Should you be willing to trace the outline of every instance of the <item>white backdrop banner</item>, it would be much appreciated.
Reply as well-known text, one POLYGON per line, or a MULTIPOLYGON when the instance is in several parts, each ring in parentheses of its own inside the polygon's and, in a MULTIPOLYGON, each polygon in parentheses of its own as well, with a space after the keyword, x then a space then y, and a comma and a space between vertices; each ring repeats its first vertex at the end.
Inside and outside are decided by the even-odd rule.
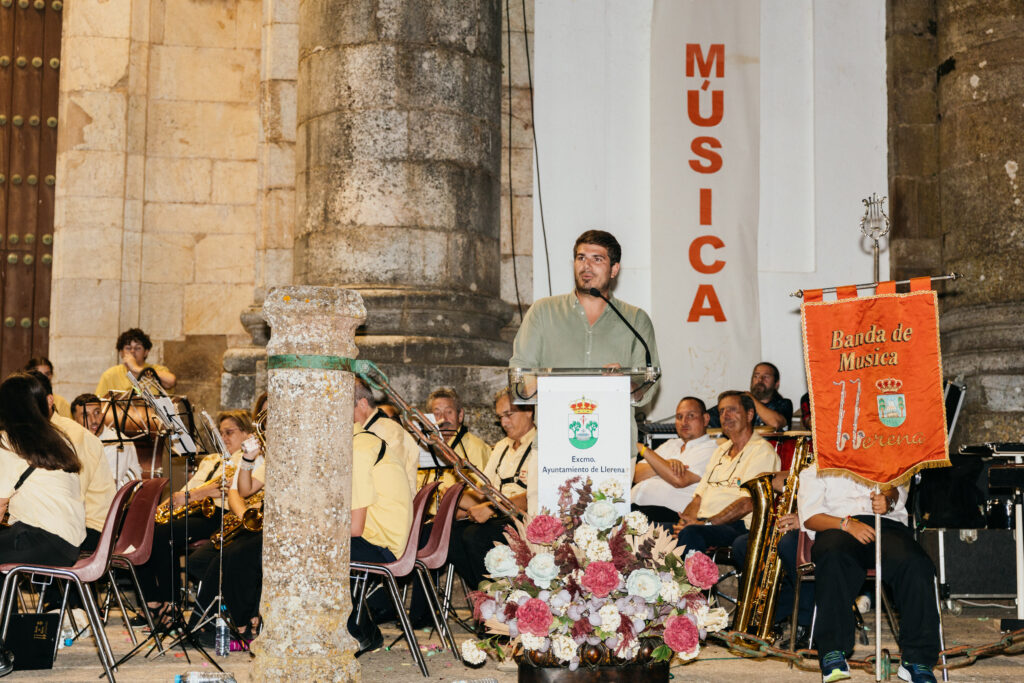
POLYGON ((627 502, 619 506, 622 514, 628 513, 632 475, 631 458, 631 421, 633 417, 630 400, 630 381, 628 377, 595 377, 554 376, 538 378, 537 424, 538 428, 538 509, 546 508, 557 515, 559 486, 572 477, 591 478, 596 487, 610 477, 620 481, 627 502))
POLYGON ((677 400, 686 394, 713 400, 724 389, 748 389, 751 369, 759 359, 761 347, 758 298, 759 61, 760 3, 756 0, 655 0, 652 25, 651 95, 652 317, 656 330, 663 371, 661 390, 652 417, 663 417, 673 411, 677 400))

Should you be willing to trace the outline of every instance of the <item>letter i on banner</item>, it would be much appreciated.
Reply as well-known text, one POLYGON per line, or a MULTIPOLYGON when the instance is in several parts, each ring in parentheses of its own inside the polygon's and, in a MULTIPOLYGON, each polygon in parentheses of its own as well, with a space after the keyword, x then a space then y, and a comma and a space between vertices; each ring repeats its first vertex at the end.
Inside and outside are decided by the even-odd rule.
POLYGON ((855 287, 838 287, 836 300, 823 301, 821 290, 807 290, 801 310, 805 362, 812 410, 815 449, 819 471, 840 470, 867 484, 890 485, 904 483, 921 468, 949 466, 938 328, 937 293, 918 284, 913 292, 898 295, 892 282, 880 283, 874 296, 857 297, 855 287))
POLYGON ((679 395, 714 396, 725 386, 747 386, 750 365, 761 355, 757 282, 757 246, 759 169, 760 29, 759 3, 746 0, 718 0, 709 3, 654 0, 651 45, 651 209, 652 316, 660 344, 689 351, 662 358, 662 387, 651 413, 670 414, 679 395))

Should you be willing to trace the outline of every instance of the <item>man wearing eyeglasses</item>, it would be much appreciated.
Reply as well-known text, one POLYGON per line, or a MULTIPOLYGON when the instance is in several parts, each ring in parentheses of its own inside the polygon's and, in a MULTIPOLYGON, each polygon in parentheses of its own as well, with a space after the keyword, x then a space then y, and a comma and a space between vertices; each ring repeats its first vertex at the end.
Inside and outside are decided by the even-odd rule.
MULTIPOLYGON (((507 436, 495 445, 483 472, 493 487, 498 490, 520 509, 535 514, 537 509, 536 472, 536 450, 533 446, 537 431, 534 425, 533 406, 511 404, 509 389, 504 389, 496 396, 495 411, 507 436)), ((460 501, 458 515, 463 518, 453 526, 449 559, 471 589, 476 589, 485 576, 484 557, 497 540, 504 542, 503 528, 512 521, 495 510, 491 503, 473 491, 467 489, 460 501)))
POLYGON ((689 550, 705 551, 708 547, 728 545, 738 536, 746 532, 753 508, 749 493, 741 484, 761 474, 779 470, 780 460, 772 445, 753 430, 753 423, 756 410, 752 399, 746 392, 726 391, 719 395, 718 407, 723 433, 727 440, 718 447, 712 456, 690 503, 681 514, 674 528, 679 534, 679 543, 689 550))

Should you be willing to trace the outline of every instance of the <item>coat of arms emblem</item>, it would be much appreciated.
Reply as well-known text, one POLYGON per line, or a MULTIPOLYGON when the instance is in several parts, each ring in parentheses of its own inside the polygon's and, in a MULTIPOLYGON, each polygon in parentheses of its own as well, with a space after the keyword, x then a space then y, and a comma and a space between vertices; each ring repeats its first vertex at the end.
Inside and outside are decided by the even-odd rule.
POLYGON ((900 427, 907 417, 906 400, 904 394, 898 393, 902 387, 902 381, 894 378, 879 379, 875 383, 876 388, 880 392, 877 396, 878 415, 881 422, 891 428, 900 427))
POLYGON ((573 402, 569 405, 570 411, 568 415, 568 438, 571 445, 578 449, 586 449, 591 447, 597 442, 599 435, 599 422, 596 402, 590 401, 581 396, 580 400, 573 402))

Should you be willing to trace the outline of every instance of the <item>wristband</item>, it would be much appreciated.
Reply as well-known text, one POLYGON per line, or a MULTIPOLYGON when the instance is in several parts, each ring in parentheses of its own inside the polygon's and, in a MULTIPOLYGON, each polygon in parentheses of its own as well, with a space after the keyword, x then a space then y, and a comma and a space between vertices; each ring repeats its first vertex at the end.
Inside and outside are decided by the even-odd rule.
POLYGON ((851 516, 845 516, 840 522, 839 526, 840 530, 846 531, 848 527, 851 520, 851 516))
POLYGON ((239 465, 239 470, 249 471, 253 471, 256 467, 253 461, 248 461, 243 458, 243 463, 239 465))
POLYGON ((256 462, 256 458, 255 457, 251 459, 247 458, 246 459, 243 455, 242 460, 245 462, 250 463, 254 463, 256 462))

